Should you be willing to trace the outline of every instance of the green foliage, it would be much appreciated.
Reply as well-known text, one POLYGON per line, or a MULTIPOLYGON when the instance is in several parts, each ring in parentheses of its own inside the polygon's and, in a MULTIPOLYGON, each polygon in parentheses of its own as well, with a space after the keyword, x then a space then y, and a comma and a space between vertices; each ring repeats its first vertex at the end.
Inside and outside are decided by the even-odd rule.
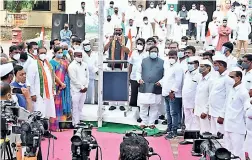
POLYGON ((22 10, 31 10, 36 3, 36 0, 5 0, 4 3, 5 3, 5 7, 8 11, 13 12, 20 12, 22 10))

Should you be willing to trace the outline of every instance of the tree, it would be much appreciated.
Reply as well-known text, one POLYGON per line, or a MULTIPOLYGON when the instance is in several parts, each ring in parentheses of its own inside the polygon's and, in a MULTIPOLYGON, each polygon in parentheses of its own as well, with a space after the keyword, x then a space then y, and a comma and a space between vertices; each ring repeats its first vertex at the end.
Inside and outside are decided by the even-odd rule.
POLYGON ((7 10, 11 12, 19 12, 24 9, 31 10, 35 4, 36 4, 37 0, 6 0, 4 1, 5 5, 4 3, 6 10, 7 10))

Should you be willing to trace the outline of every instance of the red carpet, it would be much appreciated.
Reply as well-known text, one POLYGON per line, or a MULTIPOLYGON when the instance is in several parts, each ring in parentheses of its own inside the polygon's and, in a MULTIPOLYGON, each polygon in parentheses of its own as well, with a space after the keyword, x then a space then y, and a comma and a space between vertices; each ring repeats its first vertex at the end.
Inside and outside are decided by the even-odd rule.
MULTIPOLYGON (((120 134, 98 132, 94 129, 92 135, 97 139, 98 143, 101 147, 103 156, 103 160, 118 160, 119 152, 119 146, 122 141, 124 135, 120 134)), ((51 143, 49 160, 71 160, 71 152, 70 148, 71 144, 70 140, 73 131, 72 130, 70 131, 61 132, 57 133, 53 133, 58 139, 54 141, 54 159, 53 156, 53 142, 51 138, 51 143)), ((174 160, 170 144, 169 143, 164 137, 148 137, 147 139, 149 142, 151 147, 153 147, 154 151, 159 154, 162 158, 162 160, 174 160)), ((43 160, 46 160, 47 156, 48 139, 42 142, 42 144, 43 160)), ((92 151, 91 152, 91 160, 95 160, 95 150, 94 150, 92 151)), ((151 157, 150 160, 159 160, 159 158, 157 157, 151 157)))
POLYGON ((191 156, 192 145, 179 145, 178 148, 178 159, 176 160, 199 160, 200 158, 201 157, 197 157, 191 156))

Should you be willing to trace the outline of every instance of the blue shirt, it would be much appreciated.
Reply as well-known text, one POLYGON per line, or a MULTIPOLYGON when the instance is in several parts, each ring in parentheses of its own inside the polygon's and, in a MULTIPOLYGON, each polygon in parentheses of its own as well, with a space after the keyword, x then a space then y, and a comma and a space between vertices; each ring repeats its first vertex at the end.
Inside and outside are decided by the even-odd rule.
POLYGON ((62 42, 66 42, 69 46, 70 44, 70 38, 72 34, 71 30, 67 29, 69 30, 62 29, 60 32, 60 37, 62 42))
MULTIPOLYGON (((19 106, 25 109, 27 108, 27 105, 26 100, 23 94, 16 94, 16 98, 17 96, 19 106)), ((11 85, 12 86, 16 88, 27 88, 26 84, 25 86, 24 84, 23 86, 19 84, 15 81, 16 82, 12 82, 11 85)))

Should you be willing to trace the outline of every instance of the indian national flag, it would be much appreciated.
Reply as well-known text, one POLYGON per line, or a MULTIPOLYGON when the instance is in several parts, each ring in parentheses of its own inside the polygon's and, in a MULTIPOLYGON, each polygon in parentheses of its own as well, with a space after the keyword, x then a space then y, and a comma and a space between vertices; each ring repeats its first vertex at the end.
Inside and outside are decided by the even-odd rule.
POLYGON ((39 36, 38 46, 40 47, 44 46, 44 40, 45 36, 44 29, 44 25, 41 29, 40 38, 39 36))
POLYGON ((132 40, 131 29, 129 29, 128 35, 128 39, 130 42, 130 52, 128 56, 131 57, 132 51, 133 45, 132 47, 133 43, 132 40))

